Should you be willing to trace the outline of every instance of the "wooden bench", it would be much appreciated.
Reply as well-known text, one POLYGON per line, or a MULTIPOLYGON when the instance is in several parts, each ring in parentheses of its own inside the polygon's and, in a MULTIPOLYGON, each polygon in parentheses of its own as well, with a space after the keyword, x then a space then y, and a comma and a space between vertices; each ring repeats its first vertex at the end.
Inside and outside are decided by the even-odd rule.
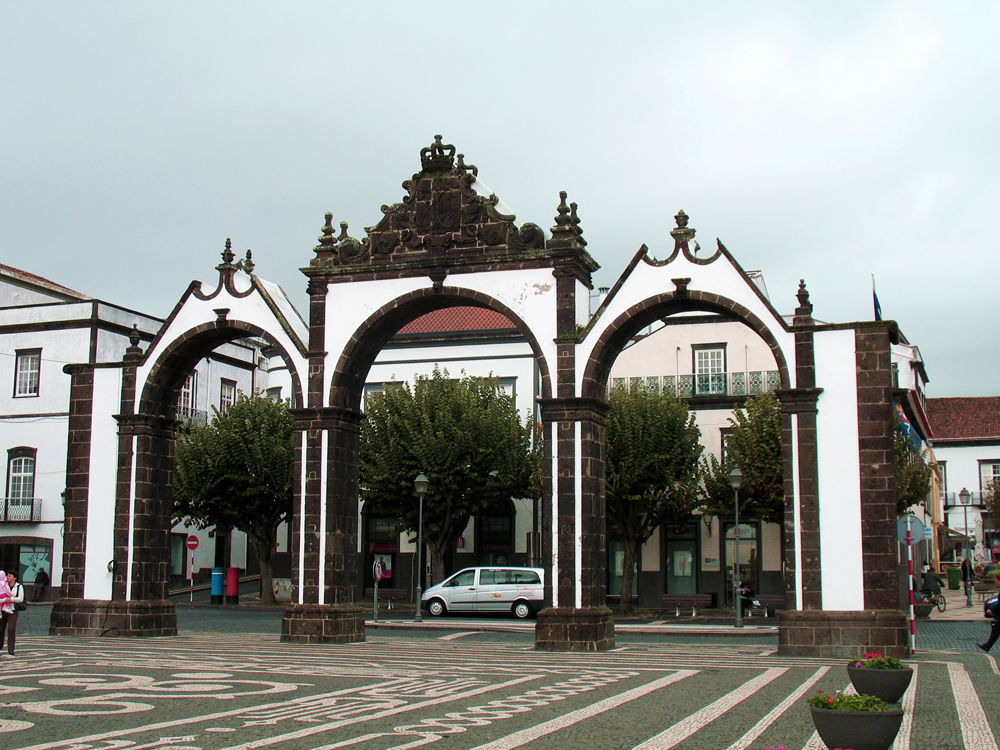
POLYGON ((675 616, 679 616, 681 607, 685 608, 690 607, 692 616, 696 616, 698 607, 705 608, 712 608, 714 605, 714 595, 709 593, 704 594, 665 594, 662 598, 663 607, 675 607, 675 616))
POLYGON ((996 590, 993 585, 985 582, 977 582, 973 584, 973 590, 978 594, 980 601, 985 601, 986 598, 996 590))

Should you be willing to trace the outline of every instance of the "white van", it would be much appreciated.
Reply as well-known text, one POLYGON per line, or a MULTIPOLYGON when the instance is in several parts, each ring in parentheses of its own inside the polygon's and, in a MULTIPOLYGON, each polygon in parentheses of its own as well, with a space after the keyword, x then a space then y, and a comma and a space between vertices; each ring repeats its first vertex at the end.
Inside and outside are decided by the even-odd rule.
POLYGON ((449 612, 470 611, 482 612, 495 611, 510 611, 514 616, 522 619, 529 617, 542 608, 544 572, 541 568, 503 567, 474 567, 461 570, 440 583, 428 588, 422 595, 422 607, 432 616, 441 616, 449 612))

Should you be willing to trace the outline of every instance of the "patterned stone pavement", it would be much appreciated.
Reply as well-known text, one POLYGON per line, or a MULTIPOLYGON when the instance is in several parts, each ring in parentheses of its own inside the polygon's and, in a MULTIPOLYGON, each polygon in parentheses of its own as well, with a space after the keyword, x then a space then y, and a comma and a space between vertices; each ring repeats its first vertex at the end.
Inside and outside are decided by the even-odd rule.
MULTIPOLYGON (((369 630, 368 642, 348 645, 281 644, 276 632, 241 632, 236 624, 221 632, 197 632, 189 626, 181 636, 155 639, 57 638, 38 633, 46 608, 36 608, 21 635, 17 657, 0 656, 0 690, 4 705, 0 726, 6 748, 84 750, 113 748, 175 750, 255 748, 397 750, 427 746, 442 750, 457 748, 679 748, 723 750, 784 746, 790 750, 820 750, 803 697, 819 688, 829 693, 850 684, 841 661, 777 657, 772 636, 749 633, 746 637, 620 635, 618 650, 597 654, 557 654, 532 651, 530 632, 496 633, 473 630, 369 630)), ((912 660, 915 678, 903 701, 907 715, 896 750, 934 748, 995 749, 1000 722, 1000 672, 993 657, 969 651, 965 642, 934 651, 929 642, 912 660)), ((181 612, 181 624, 237 622, 243 613, 181 612)), ((985 632, 982 623, 929 623, 924 630, 952 628, 939 639, 955 638, 955 627, 985 632)))

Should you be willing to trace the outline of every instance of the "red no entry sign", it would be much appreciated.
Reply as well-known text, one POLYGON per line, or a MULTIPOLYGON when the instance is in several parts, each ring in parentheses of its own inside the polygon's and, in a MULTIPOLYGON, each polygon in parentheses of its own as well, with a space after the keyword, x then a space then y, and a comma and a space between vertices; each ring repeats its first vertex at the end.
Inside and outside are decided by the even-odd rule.
POLYGON ((197 536, 192 534, 187 536, 186 541, 186 547, 190 550, 194 550, 198 548, 199 544, 199 540, 197 536))

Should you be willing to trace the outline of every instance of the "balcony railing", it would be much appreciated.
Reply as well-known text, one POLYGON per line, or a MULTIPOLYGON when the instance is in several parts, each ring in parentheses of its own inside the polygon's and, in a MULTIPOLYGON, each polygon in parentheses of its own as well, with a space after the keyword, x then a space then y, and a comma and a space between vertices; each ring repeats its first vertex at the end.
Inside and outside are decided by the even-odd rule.
POLYGON ((37 522, 41 520, 41 512, 42 498, 4 498, 2 522, 37 522))
POLYGON ((208 420, 208 412, 181 406, 178 406, 176 412, 177 418, 187 424, 206 425, 208 420))
MULTIPOLYGON (((964 507, 961 502, 958 492, 949 491, 942 493, 942 501, 946 508, 954 507, 959 508, 964 507)), ((985 504, 985 493, 978 491, 969 491, 970 499, 969 507, 985 504)))
POLYGON ((611 386, 641 385, 657 392, 663 391, 673 392, 684 399, 703 396, 742 396, 758 394, 775 390, 780 386, 780 375, 777 370, 769 371, 746 371, 700 375, 625 377, 612 378, 611 386))

